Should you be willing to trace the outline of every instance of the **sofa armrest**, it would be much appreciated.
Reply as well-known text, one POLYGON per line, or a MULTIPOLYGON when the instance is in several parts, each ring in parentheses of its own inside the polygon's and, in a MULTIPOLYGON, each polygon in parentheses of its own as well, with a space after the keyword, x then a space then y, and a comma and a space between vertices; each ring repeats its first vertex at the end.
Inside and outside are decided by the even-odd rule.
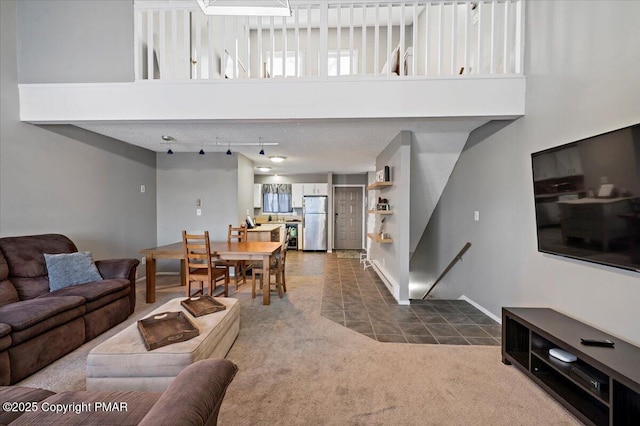
POLYGON ((184 369, 172 382, 156 403, 139 424, 139 426, 160 425, 216 425, 219 411, 227 388, 232 381, 239 368, 230 361, 223 359, 206 359, 197 362, 184 369))
POLYGON ((136 301, 136 269, 140 262, 136 259, 110 259, 108 260, 99 260, 95 261, 95 264, 98 269, 101 276, 105 279, 125 279, 129 280, 131 286, 131 290, 129 295, 130 299, 130 314, 134 313, 136 301))

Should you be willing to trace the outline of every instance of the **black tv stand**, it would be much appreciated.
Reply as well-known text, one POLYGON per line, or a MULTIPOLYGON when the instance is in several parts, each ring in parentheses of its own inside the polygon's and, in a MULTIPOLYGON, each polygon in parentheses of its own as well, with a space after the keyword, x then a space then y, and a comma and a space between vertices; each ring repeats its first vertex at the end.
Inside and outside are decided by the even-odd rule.
POLYGON ((617 425, 628 426, 640 424, 640 348, 548 308, 502 308, 502 363, 516 366, 585 424, 594 425, 617 425), (576 355, 578 359, 572 363, 566 363, 548 355, 551 348, 558 348, 576 355), (615 342, 615 348, 581 345, 580 338, 606 339, 615 342), (587 373, 586 379, 584 374, 576 374, 577 370, 587 373), (588 377, 599 378, 592 381, 588 377))

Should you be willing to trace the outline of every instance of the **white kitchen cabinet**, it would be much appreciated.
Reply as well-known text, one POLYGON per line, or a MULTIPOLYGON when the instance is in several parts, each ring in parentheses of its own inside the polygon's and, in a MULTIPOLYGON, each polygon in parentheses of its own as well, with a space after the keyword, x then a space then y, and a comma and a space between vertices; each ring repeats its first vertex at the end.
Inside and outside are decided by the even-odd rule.
POLYGON ((292 185, 292 207, 295 208, 301 208, 303 207, 304 185, 305 184, 301 184, 295 183, 293 184, 292 185))
POLYGON ((558 171, 556 163, 556 155, 553 153, 549 153, 538 156, 534 158, 533 163, 534 177, 535 181, 539 181, 558 177, 558 171))
POLYGON ((303 187, 304 191, 304 195, 328 195, 328 184, 324 183, 318 183, 314 184, 304 184, 303 187))
POLYGON ((575 147, 571 147, 555 152, 556 160, 556 165, 559 176, 569 176, 582 175, 583 173, 580 158, 579 148, 575 147))
POLYGON ((262 184, 256 183, 254 185, 254 208, 262 208, 262 184))
POLYGON ((315 195, 328 195, 328 184, 324 183, 325 184, 321 183, 320 184, 316 184, 316 191, 317 191, 315 195))

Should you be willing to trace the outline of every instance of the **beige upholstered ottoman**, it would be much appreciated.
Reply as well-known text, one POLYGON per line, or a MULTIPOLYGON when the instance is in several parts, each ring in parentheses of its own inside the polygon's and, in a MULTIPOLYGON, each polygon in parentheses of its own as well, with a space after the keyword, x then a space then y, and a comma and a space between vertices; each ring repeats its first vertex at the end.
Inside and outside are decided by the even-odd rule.
POLYGON ((133 390, 163 392, 172 380, 187 366, 199 360, 209 358, 224 358, 234 342, 239 332, 239 319, 240 305, 237 299, 229 298, 216 298, 226 305, 226 310, 194 318, 179 304, 183 297, 172 300, 145 316, 146 318, 159 313, 171 311, 184 311, 189 319, 198 327, 200 334, 192 339, 147 351, 137 326, 137 322, 122 331, 91 350, 87 359, 86 390, 133 390))

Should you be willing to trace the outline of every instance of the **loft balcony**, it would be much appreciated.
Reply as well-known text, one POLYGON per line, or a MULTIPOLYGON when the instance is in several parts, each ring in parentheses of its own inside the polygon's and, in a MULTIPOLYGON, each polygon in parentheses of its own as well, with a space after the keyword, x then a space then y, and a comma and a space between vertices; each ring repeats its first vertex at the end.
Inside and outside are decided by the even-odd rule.
POLYGON ((523 20, 523 0, 445 1, 291 1, 292 17, 206 16, 193 0, 163 1, 135 0, 133 4, 133 81, 108 83, 44 83, 20 85, 21 120, 37 123, 137 120, 302 119, 404 117, 431 118, 452 117, 513 118, 524 114, 525 79, 522 72, 523 20))

